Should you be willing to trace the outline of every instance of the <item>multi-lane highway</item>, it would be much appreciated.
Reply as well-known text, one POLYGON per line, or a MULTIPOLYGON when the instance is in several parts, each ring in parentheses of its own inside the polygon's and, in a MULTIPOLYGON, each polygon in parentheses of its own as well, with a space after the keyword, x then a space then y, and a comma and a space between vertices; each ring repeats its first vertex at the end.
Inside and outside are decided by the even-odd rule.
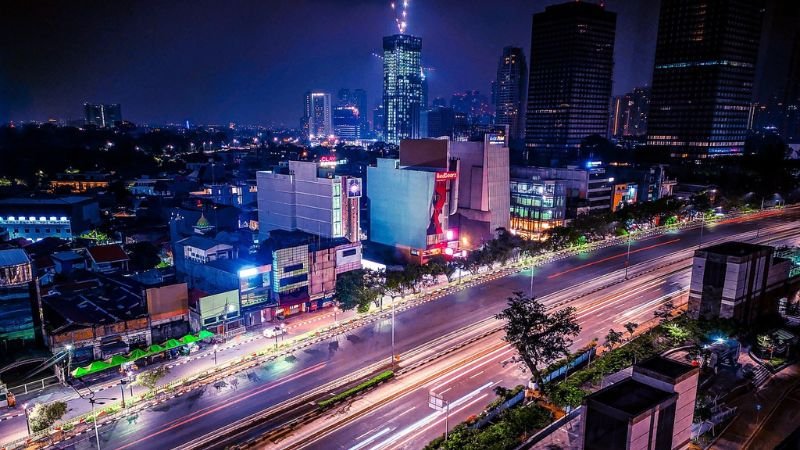
MULTIPOLYGON (((444 431, 445 414, 428 409, 428 394, 434 391, 452 404, 449 419, 450 427, 481 411, 483 407, 495 398, 493 390, 498 385, 508 387, 525 383, 529 377, 521 363, 509 362, 514 354, 508 345, 502 345, 502 332, 481 340, 480 345, 463 348, 456 354, 448 356, 446 363, 434 364, 398 381, 396 387, 387 386, 371 393, 348 406, 346 411, 335 411, 278 441, 266 443, 273 448, 356 449, 421 448, 444 431), (492 352, 484 355, 484 348, 491 348, 492 352), (421 379, 425 383, 413 383, 421 379)), ((668 299, 685 299, 690 273, 686 258, 691 250, 672 254, 640 264, 630 272, 636 276, 624 283, 617 284, 585 296, 580 294, 593 291, 595 284, 605 284, 619 274, 610 273, 596 280, 541 297, 546 304, 559 305, 572 298, 567 305, 576 307, 582 330, 574 345, 576 349, 596 337, 601 342, 609 329, 624 330, 623 325, 630 321, 642 324, 653 321, 653 312, 668 299)), ((775 229, 769 236, 761 235, 757 241, 775 244, 798 245, 800 237, 794 227, 790 225, 775 229)), ((755 240, 755 234, 750 234, 747 240, 755 240)))
MULTIPOLYGON (((383 320, 348 332, 326 342, 319 343, 293 355, 231 377, 226 381, 178 396, 139 414, 101 427, 100 439, 102 448, 174 448, 324 384, 358 372, 362 368, 382 360, 388 363, 390 352, 390 321, 383 320)), ((464 289, 398 313, 396 317, 396 348, 401 355, 425 345, 441 336, 462 328, 499 312, 504 306, 506 297, 515 290, 530 290, 530 270, 522 272, 464 289)), ((610 284, 612 276, 623 276, 619 273, 607 275, 624 267, 627 254, 623 245, 557 261, 535 269, 534 289, 538 296, 594 286, 598 288, 610 284)), ((696 229, 634 242, 630 254, 631 273, 637 273, 636 266, 650 261, 665 262, 671 254, 697 247, 701 233, 696 229)), ((629 302, 623 307, 613 300, 579 307, 579 313, 594 319, 597 325, 585 324, 582 340, 603 336, 612 321, 607 317, 628 314, 625 320, 640 320, 653 310, 643 306, 649 301, 645 291, 641 299, 634 297, 635 307, 629 302)), ((787 214, 759 221, 738 221, 704 229, 703 242, 740 235, 752 237, 757 227, 778 226, 793 228, 788 222, 795 219, 787 214)), ((59 444, 60 448, 89 448, 94 445, 87 434, 59 444)), ((472 414, 481 410, 484 402, 470 400, 458 414, 472 414)), ((356 443, 360 433, 342 435, 340 446, 346 447, 348 442, 356 443)), ((515 379, 516 364, 507 365, 504 383, 515 379)), ((675 279, 667 279, 667 286, 685 284, 685 275, 675 274, 675 279)), ((415 417, 412 410, 403 417, 415 417)), ((454 395, 463 388, 454 387, 454 395)), ((482 374, 472 379, 480 381, 482 374)))

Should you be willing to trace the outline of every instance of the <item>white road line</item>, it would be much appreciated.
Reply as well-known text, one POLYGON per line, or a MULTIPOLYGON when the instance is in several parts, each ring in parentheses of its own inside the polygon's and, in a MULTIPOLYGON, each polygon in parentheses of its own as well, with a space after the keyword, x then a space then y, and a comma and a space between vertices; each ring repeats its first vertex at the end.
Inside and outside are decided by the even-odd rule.
POLYGON ((350 448, 349 450, 358 450, 365 447, 384 435, 391 432, 393 428, 385 428, 368 439, 350 448))

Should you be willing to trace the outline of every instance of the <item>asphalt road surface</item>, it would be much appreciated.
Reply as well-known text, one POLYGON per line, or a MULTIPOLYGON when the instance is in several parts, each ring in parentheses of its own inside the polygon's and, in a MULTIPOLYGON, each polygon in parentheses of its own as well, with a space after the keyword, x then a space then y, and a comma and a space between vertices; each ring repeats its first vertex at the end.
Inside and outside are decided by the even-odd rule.
MULTIPOLYGON (((230 378, 224 383, 206 387, 172 399, 139 414, 101 427, 100 432, 100 448, 173 448, 318 386, 340 378, 382 359, 390 360, 390 321, 384 320, 357 329, 324 343, 317 344, 286 358, 262 366, 230 378)), ((531 271, 523 271, 518 273, 446 295, 441 298, 398 313, 396 317, 396 347, 400 354, 501 311, 508 296, 515 291, 529 291, 531 271)), ((622 245, 557 261, 535 269, 534 288, 537 297, 598 282, 604 275, 624 268, 627 249, 622 245)), ((667 234, 634 242, 630 254, 630 267, 662 259, 675 252, 698 247, 701 232, 696 229, 673 234, 667 234)), ((703 233, 703 243, 745 233, 754 236, 757 227, 789 222, 789 217, 781 216, 755 221, 745 221, 707 227, 703 233)), ((590 312, 598 325, 586 324, 583 339, 606 335, 602 332, 612 321, 605 316, 625 314, 631 306, 610 305, 598 306, 590 312)), ((59 444, 59 448, 94 448, 94 436, 88 433, 59 444)), ((487 401, 470 401, 452 417, 458 421, 459 415, 479 412, 487 401)), ((354 432, 323 448, 346 447, 357 442, 358 433, 354 432)), ((463 387, 454 387, 456 395, 485 379, 479 376, 463 387)), ((435 435, 432 425, 430 434, 422 433, 415 444, 435 435)), ((510 367, 502 382, 512 381, 513 371, 510 367)), ((667 282, 678 285, 686 281, 679 277, 667 282)), ((403 417, 414 418, 413 410, 403 417)), ((634 303, 648 300, 634 297, 634 303)), ((646 308, 640 311, 642 316, 649 314, 646 308)), ((588 314, 588 308, 578 312, 588 314)))

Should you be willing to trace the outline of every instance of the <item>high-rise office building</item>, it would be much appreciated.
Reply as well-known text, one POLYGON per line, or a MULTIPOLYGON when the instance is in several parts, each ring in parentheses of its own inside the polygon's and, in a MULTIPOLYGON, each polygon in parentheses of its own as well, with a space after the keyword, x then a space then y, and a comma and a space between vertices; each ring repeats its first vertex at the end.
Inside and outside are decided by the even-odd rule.
POLYGON ((307 128, 307 138, 311 143, 319 142, 326 139, 333 134, 331 94, 322 92, 306 92, 304 102, 305 112, 304 119, 307 124, 304 128, 307 128))
POLYGON ((608 11, 600 4, 575 1, 547 7, 544 12, 534 14, 532 22, 531 50, 525 134, 526 146, 537 159, 571 159, 577 152, 583 139, 594 134, 606 136, 608 128, 608 105, 611 97, 613 62, 616 22, 616 13, 608 11))
POLYGON ((96 104, 84 103, 85 124, 104 128, 109 127, 113 127, 117 123, 122 121, 121 108, 120 104, 96 104))
POLYGON ((487 125, 491 124, 492 120, 491 110, 489 101, 486 96, 481 94, 479 90, 468 90, 462 93, 453 93, 450 104, 456 113, 461 113, 465 115, 470 125, 487 125))
POLYGON ((404 34, 383 37, 383 72, 384 76, 383 85, 383 104, 385 117, 384 136, 386 142, 396 144, 402 139, 419 137, 419 127, 420 115, 423 99, 423 75, 420 61, 422 44, 422 38, 404 34))
POLYGON ((355 107, 357 110, 358 119, 359 135, 363 137, 369 131, 369 127, 367 105, 367 95, 365 89, 357 89, 353 90, 347 89, 340 89, 338 93, 338 102, 337 107, 355 107))
POLYGON ((631 92, 623 95, 614 97, 612 101, 611 122, 610 136, 614 138, 629 137, 640 137, 646 135, 649 108, 650 90, 646 87, 638 87, 631 92))
POLYGON ((338 106, 333 109, 333 123, 334 133, 337 138, 343 141, 355 141, 361 138, 361 119, 359 110, 356 106, 349 105, 345 106, 338 106))
POLYGON ((759 2, 754 0, 712 0, 701 2, 686 0, 663 0, 661 4, 653 79, 647 143, 654 150, 658 150, 677 158, 690 158, 694 159, 742 153, 746 136, 762 19, 759 2))
POLYGON ((523 132, 522 118, 526 92, 525 87, 527 72, 526 60, 522 48, 508 46, 503 49, 503 53, 498 64, 496 81, 493 85, 493 96, 495 111, 495 124, 502 125, 508 125, 510 130, 509 137, 513 140, 522 138, 523 132))
POLYGON ((446 136, 452 138, 454 137, 455 115, 453 108, 443 107, 435 107, 427 111, 424 111, 421 116, 421 136, 434 138, 446 136))

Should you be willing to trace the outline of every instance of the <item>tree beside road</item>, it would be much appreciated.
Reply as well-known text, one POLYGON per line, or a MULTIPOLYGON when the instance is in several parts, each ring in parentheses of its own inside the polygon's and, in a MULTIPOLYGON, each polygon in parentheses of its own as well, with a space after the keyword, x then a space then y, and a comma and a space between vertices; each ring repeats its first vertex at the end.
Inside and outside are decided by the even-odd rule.
POLYGON ((495 317, 506 322, 505 328, 506 332, 505 340, 514 346, 530 371, 533 379, 541 391, 546 391, 546 386, 543 379, 544 375, 540 369, 562 358, 569 356, 574 337, 578 335, 581 329, 577 321, 575 308, 569 307, 553 312, 549 312, 543 303, 520 292, 514 292, 513 296, 508 298, 508 307, 495 317))

